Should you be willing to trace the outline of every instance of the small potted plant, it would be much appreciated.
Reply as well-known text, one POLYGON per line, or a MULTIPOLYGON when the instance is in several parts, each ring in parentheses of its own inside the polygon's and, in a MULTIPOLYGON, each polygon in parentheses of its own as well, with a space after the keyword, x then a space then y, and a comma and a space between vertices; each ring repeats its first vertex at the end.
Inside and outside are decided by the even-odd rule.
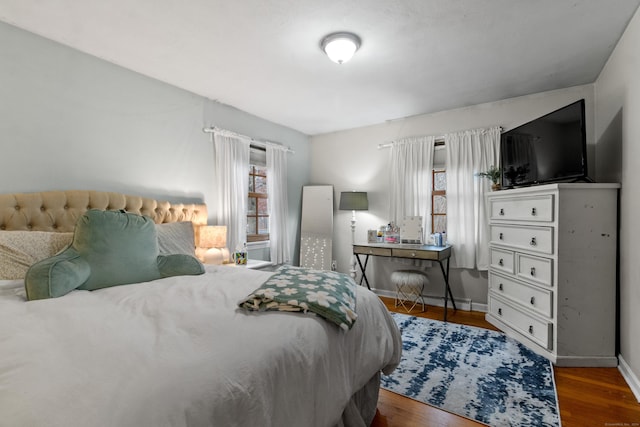
POLYGON ((499 182, 501 178, 501 170, 497 167, 492 165, 488 171, 482 172, 477 173, 477 176, 486 178, 490 179, 492 183, 491 187, 492 191, 500 190, 500 184, 499 182))

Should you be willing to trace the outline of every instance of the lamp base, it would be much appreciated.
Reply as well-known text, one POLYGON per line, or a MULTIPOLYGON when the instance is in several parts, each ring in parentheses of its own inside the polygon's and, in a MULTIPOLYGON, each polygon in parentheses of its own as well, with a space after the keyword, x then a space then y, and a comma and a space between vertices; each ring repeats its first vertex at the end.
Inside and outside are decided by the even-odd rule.
POLYGON ((208 249, 202 248, 198 248, 196 251, 196 257, 202 262, 206 264, 221 265, 229 262, 229 249, 225 248, 212 248, 208 249))

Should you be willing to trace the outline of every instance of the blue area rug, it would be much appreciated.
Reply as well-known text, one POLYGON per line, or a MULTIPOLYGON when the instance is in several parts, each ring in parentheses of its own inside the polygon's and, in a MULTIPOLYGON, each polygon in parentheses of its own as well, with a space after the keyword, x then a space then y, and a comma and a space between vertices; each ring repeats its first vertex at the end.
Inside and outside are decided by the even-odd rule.
POLYGON ((493 426, 545 426, 556 427, 560 425, 559 412, 551 362, 503 334, 489 330, 410 316, 396 313, 391 313, 402 331, 403 353, 400 365, 390 376, 382 376, 381 386, 385 389, 462 416, 493 426))

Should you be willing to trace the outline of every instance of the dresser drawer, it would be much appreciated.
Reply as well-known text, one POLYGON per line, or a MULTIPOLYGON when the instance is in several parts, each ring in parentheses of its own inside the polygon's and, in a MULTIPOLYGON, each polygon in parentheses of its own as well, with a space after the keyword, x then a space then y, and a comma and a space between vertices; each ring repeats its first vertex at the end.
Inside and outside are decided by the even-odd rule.
POLYGON ((515 226, 496 224, 491 224, 491 243, 495 244, 504 245, 547 254, 553 254, 553 227, 515 226))
POLYGON ((512 198, 496 198, 491 200, 491 220, 514 220, 544 222, 553 222, 553 194, 537 196, 512 198))
POLYGON ((358 254, 374 255, 383 256, 391 256, 391 248, 370 247, 366 246, 361 246, 353 245, 353 253, 358 254))
POLYGON ((489 311, 491 315, 518 331, 525 337, 549 350, 553 350, 553 344, 552 340, 553 330, 552 323, 538 318, 535 316, 517 308, 513 305, 502 299, 490 292, 489 299, 489 311))
POLYGON ((494 293, 509 299, 536 312, 549 318, 553 318, 553 296, 551 290, 538 287, 526 284, 502 275, 496 274, 492 271, 489 276, 489 289, 494 293))
POLYGON ((500 271, 511 274, 515 274, 514 263, 514 252, 502 249, 490 248, 490 265, 492 269, 500 271))
POLYGON ((532 256, 527 254, 517 253, 516 256, 516 275, 520 278, 528 281, 537 283, 548 286, 553 286, 553 259, 532 256))

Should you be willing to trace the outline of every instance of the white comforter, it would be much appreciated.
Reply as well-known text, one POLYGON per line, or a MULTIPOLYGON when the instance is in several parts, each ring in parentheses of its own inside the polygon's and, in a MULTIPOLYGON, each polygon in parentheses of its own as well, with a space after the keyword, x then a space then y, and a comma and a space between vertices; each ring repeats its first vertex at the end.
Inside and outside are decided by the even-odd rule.
POLYGON ((378 298, 367 290, 358 287, 357 306, 358 318, 352 330, 346 332, 318 317, 296 313, 248 313, 236 308, 237 302, 261 284, 272 273, 225 266, 207 266, 207 273, 200 276, 187 276, 93 291, 75 291, 61 298, 26 302, 22 281, 0 282, 0 426, 160 427, 165 426, 332 426, 337 423, 348 400, 379 370, 390 372, 400 362, 401 342, 397 327, 378 298))

